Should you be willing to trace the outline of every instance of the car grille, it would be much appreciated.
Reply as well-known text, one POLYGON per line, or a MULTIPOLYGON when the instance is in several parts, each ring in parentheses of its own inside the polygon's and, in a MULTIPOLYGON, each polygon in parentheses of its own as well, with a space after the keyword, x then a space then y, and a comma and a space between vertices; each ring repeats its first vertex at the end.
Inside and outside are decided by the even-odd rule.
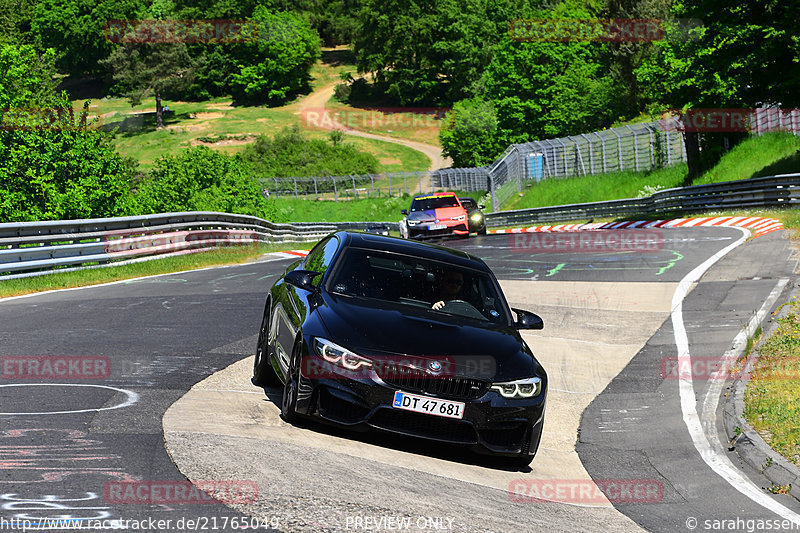
POLYGON ((459 444, 477 444, 477 436, 471 424, 464 422, 430 415, 414 413, 391 409, 379 409, 370 419, 368 423, 374 427, 386 430, 459 444))
POLYGON ((468 400, 479 398, 488 391, 488 383, 478 379, 454 377, 438 377, 417 369, 406 367, 402 375, 397 372, 392 372, 392 375, 380 375, 381 379, 389 385, 412 392, 422 392, 451 399, 468 400))

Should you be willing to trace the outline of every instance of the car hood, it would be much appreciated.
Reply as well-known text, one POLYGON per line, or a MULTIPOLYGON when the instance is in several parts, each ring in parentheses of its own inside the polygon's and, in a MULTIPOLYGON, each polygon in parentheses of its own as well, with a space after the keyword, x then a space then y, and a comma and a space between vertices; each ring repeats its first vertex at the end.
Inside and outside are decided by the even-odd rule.
POLYGON ((437 360, 452 365, 456 375, 496 381, 511 380, 538 374, 537 362, 515 328, 509 327, 482 327, 475 322, 457 317, 436 317, 434 312, 406 308, 402 311, 393 305, 377 301, 344 296, 326 295, 324 304, 318 308, 322 322, 330 335, 329 340, 366 357, 413 356, 414 360, 437 360))
POLYGON ((425 222, 437 220, 449 220, 453 217, 464 215, 465 211, 463 208, 455 206, 456 207, 449 207, 420 211, 413 211, 407 216, 408 220, 413 221, 425 222))

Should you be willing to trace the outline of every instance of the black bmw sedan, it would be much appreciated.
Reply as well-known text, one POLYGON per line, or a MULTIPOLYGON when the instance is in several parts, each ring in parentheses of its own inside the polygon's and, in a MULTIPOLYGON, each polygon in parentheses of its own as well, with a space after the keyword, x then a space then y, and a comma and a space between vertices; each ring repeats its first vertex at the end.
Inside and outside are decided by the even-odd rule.
POLYGON ((509 457, 515 464, 528 465, 537 451, 542 433, 548 376, 518 332, 522 329, 541 329, 544 323, 535 313, 510 309, 492 272, 481 259, 458 250, 369 233, 339 232, 320 241, 304 260, 293 263, 268 293, 255 356, 253 384, 282 387, 281 416, 289 423, 301 415, 360 430, 371 428, 444 442, 471 446, 475 451, 509 457))

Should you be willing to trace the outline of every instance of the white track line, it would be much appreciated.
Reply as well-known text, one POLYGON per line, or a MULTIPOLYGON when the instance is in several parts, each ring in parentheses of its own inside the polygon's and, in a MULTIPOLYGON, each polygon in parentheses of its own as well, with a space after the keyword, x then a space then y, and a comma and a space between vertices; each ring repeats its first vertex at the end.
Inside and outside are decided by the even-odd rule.
MULTIPOLYGON (((707 270, 728 253, 746 240, 750 234, 747 230, 741 229, 743 235, 738 240, 716 253, 685 276, 681 281, 673 296, 671 317, 674 330, 674 337, 678 352, 678 365, 681 370, 679 384, 682 415, 694 445, 704 462, 735 489, 757 504, 800 526, 800 516, 768 496, 735 467, 722 451, 721 446, 717 450, 709 441, 698 414, 691 371, 691 358, 688 339, 682 315, 682 304, 692 284, 698 280, 707 270)), ((704 411, 704 420, 711 416, 712 420, 710 432, 714 432, 713 414, 704 411)))

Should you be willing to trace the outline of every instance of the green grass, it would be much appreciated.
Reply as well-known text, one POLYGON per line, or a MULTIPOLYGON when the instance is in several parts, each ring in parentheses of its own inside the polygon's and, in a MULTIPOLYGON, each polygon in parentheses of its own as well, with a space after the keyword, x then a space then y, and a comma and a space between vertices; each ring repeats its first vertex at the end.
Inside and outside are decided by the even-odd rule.
MULTIPOLYGON (((408 209, 411 202, 411 195, 399 197, 384 197, 342 201, 284 198, 274 200, 278 210, 278 220, 289 222, 335 222, 358 221, 392 222, 401 220, 404 215, 400 214, 400 209, 408 209)), ((481 192, 462 192, 454 191, 460 196, 469 196, 481 201, 482 197, 481 192)))
POLYGON ((734 147, 721 158, 714 168, 704 174, 695 184, 701 184, 744 179, 793 172, 800 172, 800 161, 796 158, 800 149, 800 138, 788 133, 771 133, 760 136, 754 136, 750 137, 734 147))
MULTIPOLYGON (((683 164, 647 172, 621 172, 561 179, 544 180, 538 183, 529 184, 520 196, 511 198, 502 209, 515 209, 553 206, 637 197, 648 192, 645 187, 665 189, 682 186, 687 173, 687 166, 683 164)), ((753 136, 736 146, 722 157, 716 166, 697 179, 694 184, 705 184, 744 179, 780 173, 800 172, 800 138, 787 133, 771 133, 759 137, 753 136)))
POLYGON ((33 277, 0 281, 0 298, 36 292, 99 284, 139 277, 190 270, 207 267, 249 262, 268 252, 297 248, 309 247, 313 243, 305 244, 264 244, 253 246, 224 247, 204 252, 165 258, 119 266, 50 274, 33 277))
POLYGON ((794 301, 786 317, 778 320, 778 329, 758 348, 758 358, 745 394, 745 418, 773 449, 795 464, 800 466, 800 426, 797 422, 800 418, 800 337, 800 302, 794 301))

